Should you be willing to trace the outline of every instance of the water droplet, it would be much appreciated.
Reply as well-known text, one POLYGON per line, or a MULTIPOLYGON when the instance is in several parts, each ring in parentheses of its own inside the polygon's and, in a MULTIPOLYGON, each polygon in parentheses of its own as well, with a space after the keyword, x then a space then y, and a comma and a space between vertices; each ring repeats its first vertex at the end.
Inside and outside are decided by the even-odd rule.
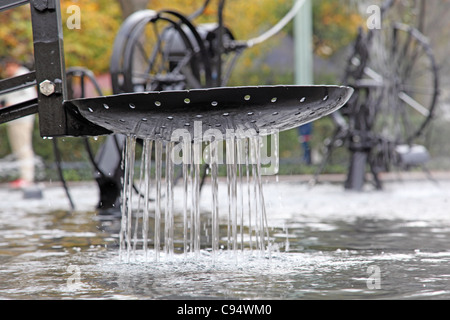
POLYGON ((328 100, 328 95, 327 95, 323 98, 323 102, 324 101, 328 100))
POLYGON ((216 101, 214 101, 210 104, 215 107, 216 106, 218 105, 218 102, 216 101))
POLYGON ((274 103, 277 101, 277 98, 275 97, 271 99, 271 102, 274 103))
POLYGON ((89 107, 88 110, 89 112, 93 113, 94 112, 92 108, 89 107))
POLYGON ((123 119, 119 119, 119 122, 124 123, 126 121, 123 119))
POLYGON ((300 99, 301 104, 302 103, 306 101, 306 97, 304 97, 300 99))
POLYGON ((201 115, 196 115, 196 118, 200 118, 199 119, 204 117, 201 115))
POLYGON ((254 115, 254 112, 248 112, 248 114, 246 115, 250 116, 254 115))
POLYGON ((189 127, 190 125, 190 123, 185 123, 184 126, 189 127))
POLYGON ((132 103, 130 103, 129 106, 131 109, 135 109, 137 107, 132 103))
POLYGON ((145 122, 148 121, 148 120, 149 119, 145 118, 140 119, 145 122))
POLYGON ((275 112, 271 115, 278 115, 280 113, 277 112, 275 112))
POLYGON ((155 105, 159 107, 160 105, 161 107, 161 102, 159 101, 155 101, 155 105))
POLYGON ((172 116, 168 116, 167 119, 169 120, 173 120, 173 117, 172 116))
POLYGON ((245 95, 244 98, 247 102, 248 101, 251 99, 251 96, 249 95, 245 95))
POLYGON ((191 102, 189 98, 185 98, 184 101, 185 104, 189 104, 191 102))
POLYGON ((223 116, 227 117, 228 115, 229 117, 229 113, 224 113, 223 116))
POLYGON ((104 109, 108 109, 107 110, 110 108, 107 104, 103 104, 104 109))

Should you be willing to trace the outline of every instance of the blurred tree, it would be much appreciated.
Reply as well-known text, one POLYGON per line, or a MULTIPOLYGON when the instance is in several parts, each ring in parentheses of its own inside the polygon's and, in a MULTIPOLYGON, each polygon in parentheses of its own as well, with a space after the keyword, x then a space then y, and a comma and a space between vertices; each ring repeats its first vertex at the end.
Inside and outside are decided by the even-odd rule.
POLYGON ((314 49, 316 54, 322 57, 328 57, 332 55, 341 48, 344 47, 353 41, 357 33, 358 27, 363 25, 363 17, 355 10, 351 10, 348 3, 334 0, 313 0, 313 27, 314 49))
POLYGON ((23 6, 14 9, 5 11, 1 13, 0 34, 0 57, 13 56, 20 60, 31 64, 33 60, 32 41, 32 36, 30 14, 29 6, 23 6))
MULTIPOLYGON (((107 71, 113 43, 118 30, 124 18, 134 11, 148 7, 155 10, 170 8, 177 10, 187 15, 200 8, 205 0, 118 0, 113 2, 106 0, 73 0, 69 1, 61 1, 61 7, 65 41, 66 62, 68 66, 80 65, 85 66, 98 73, 107 71), (68 29, 65 23, 72 13, 66 10, 72 5, 80 6, 81 18, 81 29, 68 29)), ((328 56, 342 46, 350 42, 356 32, 356 28, 361 22, 361 17, 356 13, 349 12, 341 1, 329 0, 313 0, 314 18, 314 43, 316 53, 322 56, 328 56)), ((293 0, 253 0, 249 1, 227 0, 225 11, 225 22, 235 35, 237 39, 248 39, 259 35, 275 24, 292 6, 293 0)), ((12 54, 25 61, 29 61, 32 57, 31 28, 28 5, 2 12, 2 22, 0 26, 0 56, 12 54)), ((275 38, 272 42, 251 49, 243 56, 241 66, 245 69, 249 68, 258 56, 278 44, 275 38)), ((196 21, 197 23, 217 21, 217 0, 213 0, 203 15, 196 21)), ((293 28, 289 25, 284 32, 289 34, 293 28)))
MULTIPOLYGON (((121 9, 118 3, 107 0, 75 0, 71 1, 61 1, 61 10, 64 39, 64 47, 66 64, 68 67, 73 66, 84 66, 92 70, 97 73, 107 72, 109 68, 109 60, 114 40, 122 22, 122 16, 121 9), (67 23, 70 17, 73 13, 68 8, 73 5, 80 7, 81 19, 81 29, 69 29, 67 23)), ((29 5, 24 5, 1 13, 0 34, 0 57, 12 55, 31 66, 33 63, 33 48, 30 12, 29 5)))
POLYGON ((121 8, 118 2, 112 2, 108 0, 75 0, 71 1, 61 1, 61 8, 64 38, 64 44, 65 58, 67 67, 76 66, 84 66, 94 71, 94 73, 106 73, 109 69, 109 62, 112 51, 114 40, 122 22, 122 13, 121 8), (67 29, 66 22, 72 13, 67 9, 72 5, 76 5, 80 7, 81 17, 81 29, 67 29))

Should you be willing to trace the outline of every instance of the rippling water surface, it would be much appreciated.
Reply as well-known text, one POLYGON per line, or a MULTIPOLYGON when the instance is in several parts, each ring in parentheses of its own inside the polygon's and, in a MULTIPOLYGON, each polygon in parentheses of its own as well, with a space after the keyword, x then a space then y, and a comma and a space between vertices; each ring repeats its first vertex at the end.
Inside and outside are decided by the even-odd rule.
MULTIPOLYGON (((264 185, 272 249, 264 254, 256 250, 227 251, 226 246, 213 258, 210 250, 203 249, 200 256, 182 255, 164 256, 155 264, 151 249, 146 257, 139 249, 127 262, 119 259, 118 234, 120 223, 117 219, 99 216, 95 211, 98 190, 94 184, 72 186, 71 191, 77 207, 75 212, 68 211, 69 205, 61 187, 47 184, 42 200, 23 201, 20 193, 0 187, 0 299, 199 299, 450 299, 450 182, 445 180, 436 184, 427 180, 388 183, 383 191, 368 190, 361 193, 344 191, 341 184, 321 184, 312 188, 292 177, 285 181, 281 176, 279 182, 272 179, 264 185)), ((202 199, 203 223, 208 226, 211 199, 202 199)), ((221 237, 226 238, 226 222, 221 224, 221 237)), ((225 210, 221 208, 221 220, 226 221, 225 210)), ((180 215, 182 211, 178 205, 175 210, 180 215)))

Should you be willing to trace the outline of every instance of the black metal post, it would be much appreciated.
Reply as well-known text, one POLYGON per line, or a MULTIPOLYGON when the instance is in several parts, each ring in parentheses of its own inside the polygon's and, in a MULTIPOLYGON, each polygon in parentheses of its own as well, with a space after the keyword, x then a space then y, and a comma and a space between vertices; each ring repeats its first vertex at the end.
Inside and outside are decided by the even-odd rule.
POLYGON ((224 49, 223 42, 224 32, 224 28, 223 13, 225 5, 225 0, 221 0, 219 1, 218 10, 218 27, 217 52, 216 63, 217 79, 216 86, 221 86, 222 82, 222 56, 224 49))
POLYGON ((30 4, 33 34, 35 64, 36 74, 36 81, 38 85, 39 117, 40 129, 41 136, 63 136, 68 134, 67 127, 66 114, 63 105, 66 93, 65 66, 63 46, 63 38, 60 9, 60 3, 56 0, 31 0, 30 4))
POLYGON ((418 29, 420 32, 424 34, 425 32, 426 13, 426 4, 425 0, 421 0, 420 7, 419 21, 418 25, 418 29))

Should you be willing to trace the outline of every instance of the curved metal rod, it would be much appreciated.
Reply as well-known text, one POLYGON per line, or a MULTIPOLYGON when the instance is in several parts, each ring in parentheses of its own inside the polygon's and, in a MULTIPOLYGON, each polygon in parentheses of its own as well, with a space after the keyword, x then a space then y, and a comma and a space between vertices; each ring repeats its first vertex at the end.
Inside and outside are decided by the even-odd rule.
POLYGON ((248 47, 252 47, 265 41, 275 35, 283 29, 298 13, 303 6, 307 0, 297 0, 292 8, 278 23, 266 32, 259 36, 255 38, 246 41, 248 47))
MULTIPOLYGON (((72 77, 79 77, 81 80, 81 96, 84 97, 85 95, 85 85, 84 78, 86 77, 90 79, 99 95, 103 95, 100 87, 96 81, 93 72, 83 67, 71 67, 66 72, 68 80, 70 81, 72 77)), ((59 177, 64 189, 72 210, 75 210, 75 205, 70 193, 67 183, 64 177, 62 166, 62 159, 58 143, 58 139, 56 137, 53 141, 53 148, 55 159, 55 161, 59 177)), ((92 151, 87 138, 84 138, 85 146, 92 163, 96 169, 102 174, 102 173, 95 162, 92 151)))
POLYGON ((191 20, 195 19, 204 13, 206 9, 211 1, 212 0, 206 0, 201 8, 199 9, 189 16, 188 17, 189 20, 191 20))
POLYGON ((62 159, 58 145, 57 139, 53 139, 53 147, 56 165, 59 177, 65 191, 67 197, 69 201, 71 209, 74 210, 75 206, 73 200, 71 196, 65 179, 64 176, 61 163, 62 163, 62 159))

